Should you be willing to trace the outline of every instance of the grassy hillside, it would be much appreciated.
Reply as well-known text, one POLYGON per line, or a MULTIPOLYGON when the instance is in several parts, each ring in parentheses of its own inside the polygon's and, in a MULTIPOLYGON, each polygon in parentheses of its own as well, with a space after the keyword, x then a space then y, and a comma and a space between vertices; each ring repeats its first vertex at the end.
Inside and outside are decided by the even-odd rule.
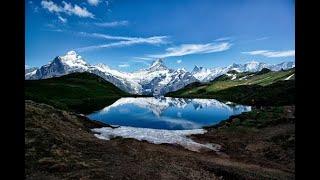
POLYGON ((223 75, 217 78, 210 83, 203 84, 195 83, 175 92, 169 93, 165 96, 180 97, 213 98, 240 103, 254 105, 279 105, 294 104, 295 84, 294 80, 284 80, 291 76, 290 79, 294 78, 295 69, 290 69, 290 70, 275 72, 262 71, 255 73, 242 73, 236 74, 236 79, 232 80, 227 75, 223 75))
POLYGON ((59 77, 41 80, 25 80, 25 99, 27 99, 48 104, 60 109, 68 110, 83 113, 88 113, 101 108, 116 101, 119 98, 125 96, 129 96, 129 94, 125 93, 115 86, 102 78, 96 75, 89 73, 75 73, 59 77))

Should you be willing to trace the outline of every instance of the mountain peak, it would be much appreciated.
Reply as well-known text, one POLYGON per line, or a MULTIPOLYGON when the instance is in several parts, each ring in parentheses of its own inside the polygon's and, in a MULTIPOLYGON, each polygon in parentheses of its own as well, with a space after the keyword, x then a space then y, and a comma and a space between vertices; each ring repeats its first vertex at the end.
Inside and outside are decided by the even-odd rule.
POLYGON ((200 70, 200 66, 199 68, 196 64, 193 69, 193 72, 198 72, 200 70))
POLYGON ((83 58, 74 51, 69 51, 65 54, 67 55, 61 56, 59 57, 63 58, 61 59, 67 61, 70 60, 74 60, 81 59, 83 58))
POLYGON ((160 58, 152 62, 151 66, 147 69, 151 70, 160 70, 167 69, 167 68, 164 64, 163 59, 160 58))
POLYGON ((77 55, 76 51, 70 50, 72 51, 68 51, 67 54, 68 55, 75 55, 76 56, 77 55))
POLYGON ((59 56, 55 59, 59 59, 63 64, 70 66, 68 67, 80 67, 85 68, 87 67, 83 67, 88 65, 83 58, 74 51, 68 51, 65 55, 61 56, 59 56))
POLYGON ((163 59, 159 58, 160 59, 157 59, 153 61, 151 66, 155 66, 163 64, 163 59))
POLYGON ((180 68, 176 70, 179 72, 186 72, 188 71, 184 68, 180 68))
POLYGON ((192 73, 196 73, 202 71, 206 71, 207 69, 207 68, 196 66, 198 65, 195 65, 192 71, 192 73))

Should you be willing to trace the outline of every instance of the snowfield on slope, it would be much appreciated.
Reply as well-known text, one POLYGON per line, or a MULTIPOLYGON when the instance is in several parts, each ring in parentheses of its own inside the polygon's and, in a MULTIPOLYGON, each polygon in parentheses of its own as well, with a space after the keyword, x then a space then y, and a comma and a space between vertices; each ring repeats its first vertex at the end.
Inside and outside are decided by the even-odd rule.
POLYGON ((159 144, 176 144, 180 145, 189 150, 198 152, 202 149, 207 149, 215 151, 220 151, 221 146, 217 144, 204 144, 198 143, 187 137, 188 135, 197 134, 203 134, 207 131, 203 129, 183 130, 168 130, 158 129, 140 128, 134 127, 122 126, 115 128, 108 127, 98 128, 92 129, 92 130, 97 138, 105 140, 109 140, 115 137, 130 138, 136 139, 140 141, 145 140, 150 143, 159 144))

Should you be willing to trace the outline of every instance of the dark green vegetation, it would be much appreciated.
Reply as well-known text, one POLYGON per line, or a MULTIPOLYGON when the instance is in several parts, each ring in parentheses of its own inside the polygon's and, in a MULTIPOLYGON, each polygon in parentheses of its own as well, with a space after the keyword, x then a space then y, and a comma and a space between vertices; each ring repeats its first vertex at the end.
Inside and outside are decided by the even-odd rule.
MULTIPOLYGON (((223 75, 218 77, 212 82, 203 84, 199 83, 192 84, 184 88, 177 91, 166 94, 166 96, 176 97, 195 98, 213 98, 224 101, 230 101, 238 103, 258 106, 275 105, 275 106, 282 105, 294 104, 295 90, 295 80, 284 80, 295 73, 294 69, 287 70, 285 71, 273 72, 267 69, 263 69, 259 72, 255 73, 235 73, 236 79, 231 80, 231 76, 223 75)), ((294 78, 292 76, 290 79, 294 78)))
POLYGON ((85 73, 75 73, 59 77, 41 80, 25 80, 25 99, 31 100, 48 104, 60 109, 78 112, 81 113, 89 113, 95 110, 100 109, 114 102, 119 98, 125 96, 129 96, 129 94, 125 93, 115 86, 109 82, 98 76, 93 74, 84 72, 85 73))
POLYGON ((260 109, 255 109, 250 112, 243 113, 239 115, 230 117, 229 119, 221 122, 214 126, 205 128, 208 132, 202 135, 193 135, 194 139, 199 141, 206 142, 217 143, 223 146, 223 152, 230 156, 231 158, 250 163, 259 164, 263 166, 277 169, 294 174, 295 170, 295 106, 281 106, 277 107, 264 107, 260 109))
POLYGON ((291 117, 293 109, 287 107, 271 110, 279 113, 274 115, 279 118, 272 119, 273 115, 269 110, 258 110, 244 115, 236 116, 221 124, 221 129, 213 128, 208 128, 208 133, 194 137, 196 141, 201 141, 221 144, 225 154, 205 151, 201 152, 191 152, 179 146, 150 144, 144 141, 129 139, 116 138, 109 141, 98 139, 90 132, 90 128, 101 127, 105 125, 73 113, 56 109, 50 106, 29 101, 25 101, 25 167, 26 179, 185 179, 189 180, 194 179, 294 179, 292 163, 294 137, 292 128, 295 120, 291 117), (249 121, 258 121, 259 126, 254 125, 249 121), (242 132, 242 127, 247 129, 242 132))

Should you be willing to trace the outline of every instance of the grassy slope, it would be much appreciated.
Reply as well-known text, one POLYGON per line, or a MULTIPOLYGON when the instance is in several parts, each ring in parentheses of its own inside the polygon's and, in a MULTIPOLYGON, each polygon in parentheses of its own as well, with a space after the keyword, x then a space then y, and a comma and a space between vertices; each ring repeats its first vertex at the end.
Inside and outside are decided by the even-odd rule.
POLYGON ((224 77, 217 78, 216 80, 211 83, 203 84, 194 84, 182 89, 175 92, 168 93, 167 96, 180 97, 213 98, 241 103, 245 104, 256 105, 279 105, 292 104, 294 103, 295 85, 294 80, 282 81, 286 78, 295 73, 295 69, 291 69, 286 71, 270 72, 249 76, 254 73, 239 74, 238 77, 248 76, 247 80, 239 80, 238 78, 235 80, 231 80, 224 77))
POLYGON ((97 110, 107 105, 112 103, 119 98, 125 96, 130 95, 122 91, 112 84, 108 82, 100 77, 93 74, 87 73, 75 73, 59 77, 41 80, 25 80, 25 99, 28 99, 52 105, 57 108, 83 113, 88 113, 94 110, 97 110))

